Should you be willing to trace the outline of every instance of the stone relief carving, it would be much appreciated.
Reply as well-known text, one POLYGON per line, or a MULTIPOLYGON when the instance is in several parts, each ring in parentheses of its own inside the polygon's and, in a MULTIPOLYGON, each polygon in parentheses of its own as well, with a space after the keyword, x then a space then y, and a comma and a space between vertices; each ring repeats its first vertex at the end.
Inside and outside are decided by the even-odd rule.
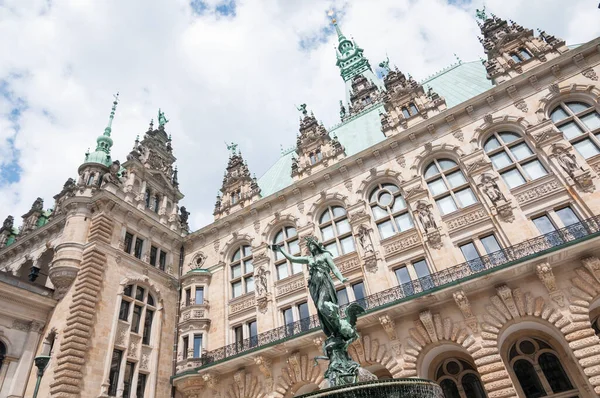
POLYGON ((514 216, 512 204, 506 198, 499 188, 495 178, 491 174, 484 173, 481 178, 481 183, 480 185, 481 189, 489 199, 492 205, 492 213, 498 214, 501 220, 508 222, 514 221, 514 216))
POLYGON ((566 149, 555 144, 553 147, 552 153, 561 167, 579 188, 585 191, 594 191, 594 184, 589 170, 584 170, 577 161, 575 154, 570 152, 566 149))
POLYGON ((365 269, 370 272, 376 272, 377 268, 377 255, 374 248, 371 235, 371 229, 363 224, 359 226, 356 236, 358 240, 362 253, 362 260, 363 260, 365 269))

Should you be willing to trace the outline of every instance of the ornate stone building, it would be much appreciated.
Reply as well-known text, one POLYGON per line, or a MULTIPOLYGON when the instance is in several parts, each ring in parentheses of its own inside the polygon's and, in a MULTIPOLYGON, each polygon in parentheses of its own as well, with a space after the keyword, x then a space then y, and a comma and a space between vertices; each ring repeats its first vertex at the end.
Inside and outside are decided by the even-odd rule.
POLYGON ((340 303, 359 302, 367 311, 357 320, 361 338, 350 347, 352 358, 379 377, 424 377, 440 383, 447 398, 510 397, 596 397, 600 392, 600 252, 596 240, 600 235, 600 38, 571 48, 558 38, 491 16, 480 15, 481 41, 488 59, 482 62, 460 62, 419 83, 385 61, 379 64, 385 75, 380 79, 354 40, 347 39, 338 27, 337 63, 346 86, 346 103, 340 102, 340 124, 326 129, 303 104, 296 148, 287 152, 260 178, 255 178, 234 144, 214 211, 216 221, 194 232, 188 231, 186 210, 177 206, 181 198, 166 117, 159 111, 158 128, 151 125, 122 164, 111 158, 113 106, 108 126, 79 169, 79 181, 67 180, 50 212, 38 198, 17 231, 10 216, 0 231, 0 268, 8 272, 0 279, 2 298, 11 304, 0 311, 0 397, 32 397, 38 377, 32 357, 49 355, 38 397, 289 397, 320 389, 325 363, 312 361, 320 353, 323 338, 306 285, 307 271, 268 249, 275 244, 301 256, 305 237, 315 235, 333 255, 347 283, 335 282, 340 303))

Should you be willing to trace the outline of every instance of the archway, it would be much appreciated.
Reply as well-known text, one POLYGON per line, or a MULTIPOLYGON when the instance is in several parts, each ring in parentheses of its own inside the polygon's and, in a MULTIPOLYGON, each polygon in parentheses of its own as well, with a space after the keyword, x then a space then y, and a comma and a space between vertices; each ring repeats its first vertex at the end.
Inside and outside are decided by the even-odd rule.
POLYGON ((48 249, 42 253, 37 262, 37 266, 39 267, 39 273, 38 277, 34 283, 44 286, 46 286, 48 282, 48 276, 50 265, 52 262, 54 255, 54 249, 48 249))

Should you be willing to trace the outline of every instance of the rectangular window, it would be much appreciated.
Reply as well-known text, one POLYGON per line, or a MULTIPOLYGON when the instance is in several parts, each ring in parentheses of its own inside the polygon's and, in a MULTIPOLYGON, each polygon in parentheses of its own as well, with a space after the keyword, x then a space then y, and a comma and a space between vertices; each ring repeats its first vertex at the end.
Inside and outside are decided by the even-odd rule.
POLYGON ((365 295, 364 283, 363 282, 359 282, 354 284, 353 283, 352 287, 354 294, 356 302, 357 301, 362 305, 364 301, 365 295))
POLYGON ((119 319, 124 321, 128 321, 129 311, 130 306, 130 302, 123 300, 122 299, 120 306, 119 315, 119 319))
POLYGON ((396 268, 395 272, 399 285, 401 286, 405 296, 409 296, 414 294, 414 290, 411 277, 408 271, 407 267, 396 268))
POLYGON ((193 347, 194 351, 194 355, 193 353, 194 358, 198 358, 201 356, 202 344, 202 335, 194 335, 194 345, 193 347))
POLYGON ((123 351, 115 349, 113 352, 111 362, 109 373, 109 388, 108 395, 112 396, 116 396, 117 392, 119 374, 120 372, 120 368, 122 357, 123 351))
POLYGON ((158 248, 154 246, 151 246, 150 253, 150 265, 157 267, 156 266, 157 258, 158 248))
POLYGON ((195 304, 203 304, 204 302, 204 291, 203 287, 196 287, 195 292, 195 304))
POLYGON ((258 343, 257 322, 255 321, 250 321, 248 324, 248 329, 250 341, 250 346, 253 347, 257 345, 258 343))
POLYGON ((484 267, 482 260, 479 253, 476 248, 473 242, 469 242, 460 246, 460 249, 464 257, 467 262, 470 269, 475 272, 481 271, 484 267))
POLYGON ((286 327, 286 332, 288 335, 292 335, 294 331, 294 325, 293 312, 292 308, 288 308, 283 310, 283 320, 286 327))
POLYGON ((124 243, 124 251, 129 254, 131 254, 132 247, 133 243, 133 236, 131 233, 127 232, 125 236, 124 243))
POLYGON ((425 259, 413 263, 413 265, 418 278, 421 285, 422 290, 425 291, 433 288, 434 286, 433 279, 432 281, 427 263, 425 259))
POLYGON ((152 325, 153 317, 153 311, 147 308, 146 311, 145 315, 144 326, 142 344, 149 345, 150 343, 152 325))
POLYGON ((239 326, 234 328, 234 336, 235 342, 238 347, 238 349, 242 348, 243 340, 244 340, 243 335, 243 330, 242 326, 239 326))
POLYGON ((549 217, 547 215, 543 215, 532 220, 539 231, 543 234, 547 234, 555 231, 556 229, 554 225, 551 221, 549 217))
POLYGON ((488 236, 480 238, 485 250, 488 255, 499 251, 502 249, 501 248, 496 239, 494 235, 490 235, 488 236))
POLYGON ((134 255, 136 258, 141 259, 142 255, 143 241, 144 240, 138 237, 135 242, 134 255))
POLYGON ((191 305, 191 288, 189 288, 185 290, 185 306, 187 306, 191 305))
POLYGON ((310 327, 310 316, 308 308, 308 304, 305 302, 297 305, 298 312, 301 331, 305 331, 309 329, 310 327))
POLYGON ((138 376, 138 380, 136 390, 136 397, 139 398, 144 398, 146 382, 147 375, 139 372, 138 376))
POLYGON ((341 289, 336 291, 336 293, 338 301, 338 306, 341 306, 349 303, 347 292, 345 287, 341 289))
POLYGON ((168 253, 161 251, 160 250, 159 261, 159 269, 163 271, 165 270, 166 266, 166 254, 168 253))
POLYGON ((237 281, 237 282, 232 283, 232 290, 233 298, 238 297, 242 294, 242 285, 241 281, 237 281))
POLYGON ((559 217, 565 227, 581 222, 577 216, 573 210, 569 207, 566 207, 555 211, 557 212, 556 213, 559 217))
POLYGON ((134 307, 133 314, 132 318, 131 331, 138 334, 140 321, 141 316, 142 308, 141 306, 135 305, 134 307))
POLYGON ((188 358, 189 343, 189 339, 188 336, 186 336, 182 338, 183 342, 183 358, 186 359, 188 358))
POLYGON ((130 398, 131 394, 131 387, 134 372, 135 364, 131 362, 127 362, 126 365, 123 382, 124 380, 123 389, 123 398, 130 398))

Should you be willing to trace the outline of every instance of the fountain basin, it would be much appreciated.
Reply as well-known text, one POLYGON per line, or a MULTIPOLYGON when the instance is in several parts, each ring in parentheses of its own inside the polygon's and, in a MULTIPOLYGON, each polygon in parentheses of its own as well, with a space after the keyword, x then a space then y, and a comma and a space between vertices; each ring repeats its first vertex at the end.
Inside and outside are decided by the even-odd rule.
POLYGON ((445 398, 439 385, 429 380, 414 378, 402 378, 400 379, 393 379, 366 381, 347 385, 333 387, 317 391, 302 395, 295 398, 317 398, 324 397, 347 398, 368 398, 372 397, 383 398, 445 398))

